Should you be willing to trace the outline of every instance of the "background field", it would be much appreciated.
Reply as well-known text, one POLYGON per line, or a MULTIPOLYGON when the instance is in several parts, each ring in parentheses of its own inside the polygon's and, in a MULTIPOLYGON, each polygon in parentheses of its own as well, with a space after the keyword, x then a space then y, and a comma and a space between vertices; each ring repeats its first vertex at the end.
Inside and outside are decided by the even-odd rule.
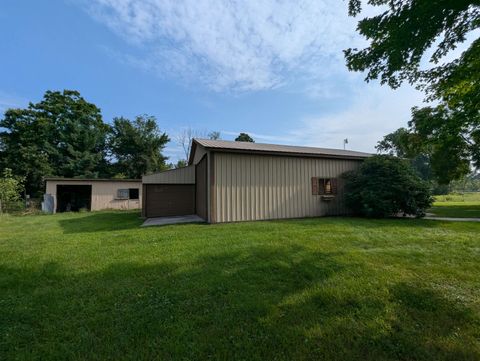
POLYGON ((434 205, 428 212, 433 214, 436 216, 446 217, 473 218, 480 218, 480 192, 475 193, 451 194, 448 195, 436 196, 434 205))
POLYGON ((480 357, 480 223, 442 222, 410 219, 376 220, 333 218, 211 225, 183 225, 155 228, 139 228, 141 221, 135 212, 101 212, 47 216, 0 217, 0 360, 64 359, 101 360, 201 360, 205 359, 278 360, 364 360, 473 360, 480 357))

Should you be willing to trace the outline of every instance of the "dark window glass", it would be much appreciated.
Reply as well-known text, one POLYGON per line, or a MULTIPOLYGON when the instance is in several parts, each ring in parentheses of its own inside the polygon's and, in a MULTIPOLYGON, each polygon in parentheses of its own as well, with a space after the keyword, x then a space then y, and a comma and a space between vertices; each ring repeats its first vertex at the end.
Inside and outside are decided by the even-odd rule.
POLYGON ((139 189, 137 188, 130 188, 129 191, 129 199, 139 199, 139 189))

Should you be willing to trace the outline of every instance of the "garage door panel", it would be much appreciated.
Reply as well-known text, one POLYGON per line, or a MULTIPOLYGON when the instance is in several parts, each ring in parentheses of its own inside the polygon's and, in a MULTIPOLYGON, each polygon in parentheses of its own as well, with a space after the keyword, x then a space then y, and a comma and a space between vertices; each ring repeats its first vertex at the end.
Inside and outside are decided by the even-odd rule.
POLYGON ((146 217, 177 216, 195 214, 195 185, 191 184, 150 184, 146 186, 146 194, 145 211, 146 217))

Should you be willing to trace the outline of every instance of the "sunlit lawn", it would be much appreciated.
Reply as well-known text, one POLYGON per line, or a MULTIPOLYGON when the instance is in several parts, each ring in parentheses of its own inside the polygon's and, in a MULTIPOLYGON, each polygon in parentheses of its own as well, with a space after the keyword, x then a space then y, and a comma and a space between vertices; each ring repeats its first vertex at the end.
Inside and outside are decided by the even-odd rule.
POLYGON ((480 193, 467 193, 465 194, 453 194, 442 196, 437 196, 434 206, 428 211, 436 216, 442 217, 475 218, 480 218, 480 193))
POLYGON ((207 360, 471 360, 480 359, 480 223, 443 222, 407 219, 391 220, 370 220, 347 218, 334 218, 211 225, 182 225, 141 229, 137 213, 101 212, 46 216, 0 217, 0 360, 207 360))

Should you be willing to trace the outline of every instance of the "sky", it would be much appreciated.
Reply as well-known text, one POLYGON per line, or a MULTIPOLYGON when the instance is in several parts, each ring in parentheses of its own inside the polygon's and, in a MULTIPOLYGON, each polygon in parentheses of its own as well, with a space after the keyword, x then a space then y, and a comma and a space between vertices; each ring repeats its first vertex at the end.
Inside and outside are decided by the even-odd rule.
MULTIPOLYGON (((347 17, 347 2, 335 0, 300 0, 296 1, 264 0, 227 1, 223 0, 28 0, 3 0, 0 5, 0 113, 11 107, 25 107, 30 102, 39 102, 46 90, 76 89, 85 99, 99 106, 107 123, 117 116, 132 117, 142 114, 154 115, 161 130, 167 132, 171 139, 164 152, 173 162, 185 156, 176 139, 184 129, 191 128, 203 136, 212 131, 220 131, 222 139, 232 140, 241 132, 247 132, 258 142, 337 148, 343 148, 343 139, 349 139, 347 149, 374 152, 376 143, 386 134, 408 123, 411 107, 422 104, 423 95, 409 86, 394 90, 375 82, 365 83, 364 74, 348 72, 342 50, 352 47, 361 47, 368 44, 354 31, 359 18, 347 17)), ((367 14, 375 14, 375 9, 367 9, 367 14)))

